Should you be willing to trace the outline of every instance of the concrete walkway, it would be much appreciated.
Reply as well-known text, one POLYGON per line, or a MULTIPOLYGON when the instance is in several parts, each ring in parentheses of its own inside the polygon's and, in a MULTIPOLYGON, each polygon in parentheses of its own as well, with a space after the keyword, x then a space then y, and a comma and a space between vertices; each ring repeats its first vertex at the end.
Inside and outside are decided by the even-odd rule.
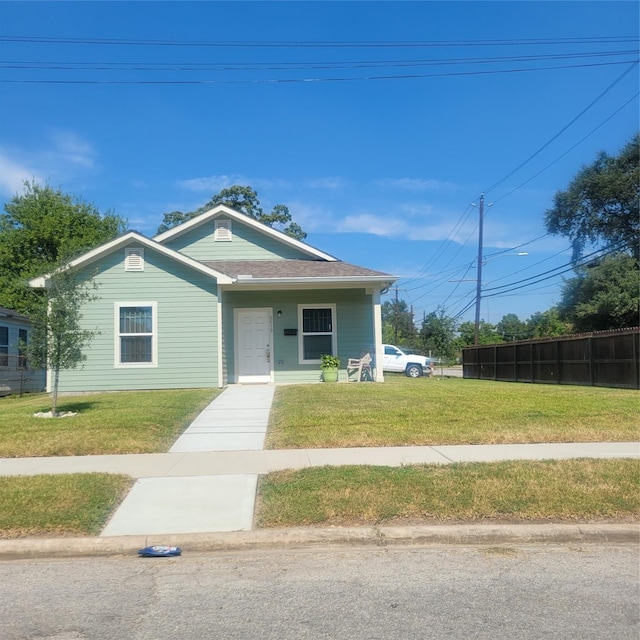
POLYGON ((476 461, 481 462, 520 459, 532 460, 588 457, 597 458, 640 457, 640 442, 604 443, 557 443, 502 445, 455 445, 367 448, 262 450, 275 389, 274 385, 236 386, 227 387, 194 421, 177 440, 168 453, 36 458, 0 458, 0 476, 101 472, 127 474, 137 481, 100 535, 104 537, 195 534, 251 530, 258 476, 281 469, 299 469, 312 466, 365 464, 391 466, 420 463, 439 464, 476 461))
MULTIPOLYGON (((211 464, 206 464, 197 472, 175 475, 154 473, 150 476, 138 479, 131 490, 102 531, 101 536, 123 536, 145 534, 175 534, 230 531, 244 531, 252 529, 258 474, 254 472, 242 473, 231 470, 224 474, 210 472, 211 464)), ((275 387, 271 385, 237 386, 227 388, 202 411, 174 444, 167 455, 196 454, 231 451, 258 451, 263 449, 275 387)), ((190 466, 189 455, 185 463, 190 466)))

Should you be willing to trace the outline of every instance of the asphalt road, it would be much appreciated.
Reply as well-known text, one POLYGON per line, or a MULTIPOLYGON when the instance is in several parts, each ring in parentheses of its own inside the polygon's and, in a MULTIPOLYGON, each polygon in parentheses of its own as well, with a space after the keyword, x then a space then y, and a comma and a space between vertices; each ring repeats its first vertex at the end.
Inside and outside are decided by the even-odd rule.
POLYGON ((384 549, 380 548, 327 550, 226 552, 161 559, 123 558, 0 562, 0 636, 5 640, 27 639, 84 640, 265 639, 290 640, 304 638, 366 640, 379 639, 415 640, 455 638, 474 639, 638 639, 638 545, 620 546, 384 549))

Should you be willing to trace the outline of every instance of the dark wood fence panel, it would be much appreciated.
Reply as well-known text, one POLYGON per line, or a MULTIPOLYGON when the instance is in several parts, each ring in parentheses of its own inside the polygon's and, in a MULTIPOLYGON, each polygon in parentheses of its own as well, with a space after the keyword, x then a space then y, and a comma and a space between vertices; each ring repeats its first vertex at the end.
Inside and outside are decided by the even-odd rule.
POLYGON ((464 348, 463 353, 463 374, 465 378, 540 383, 614 387, 640 389, 640 327, 630 329, 548 339, 506 343, 464 348))

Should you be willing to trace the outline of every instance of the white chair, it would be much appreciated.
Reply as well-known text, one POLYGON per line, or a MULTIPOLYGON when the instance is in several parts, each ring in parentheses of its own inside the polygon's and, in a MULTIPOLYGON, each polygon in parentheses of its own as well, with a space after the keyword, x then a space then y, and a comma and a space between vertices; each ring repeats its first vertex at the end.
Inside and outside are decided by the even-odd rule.
POLYGON ((347 365, 347 371, 348 381, 351 374, 357 371, 357 377, 356 382, 361 382, 364 376, 368 377, 369 380, 373 380, 371 364, 372 358, 370 354, 366 353, 360 358, 349 358, 347 365))

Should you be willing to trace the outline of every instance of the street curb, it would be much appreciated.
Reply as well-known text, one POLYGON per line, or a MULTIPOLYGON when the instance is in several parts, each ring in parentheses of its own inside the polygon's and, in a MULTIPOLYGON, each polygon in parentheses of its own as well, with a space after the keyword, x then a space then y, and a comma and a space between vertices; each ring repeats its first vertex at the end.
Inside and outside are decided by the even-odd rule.
POLYGON ((335 546, 422 547, 442 545, 459 545, 464 546, 489 545, 564 544, 627 544, 640 542, 640 524, 582 524, 502 525, 482 524, 478 525, 447 525, 270 529, 249 531, 138 536, 28 539, 0 540, 0 560, 82 557, 129 556, 136 555, 139 549, 152 545, 180 546, 183 553, 264 549, 290 549, 335 546))

